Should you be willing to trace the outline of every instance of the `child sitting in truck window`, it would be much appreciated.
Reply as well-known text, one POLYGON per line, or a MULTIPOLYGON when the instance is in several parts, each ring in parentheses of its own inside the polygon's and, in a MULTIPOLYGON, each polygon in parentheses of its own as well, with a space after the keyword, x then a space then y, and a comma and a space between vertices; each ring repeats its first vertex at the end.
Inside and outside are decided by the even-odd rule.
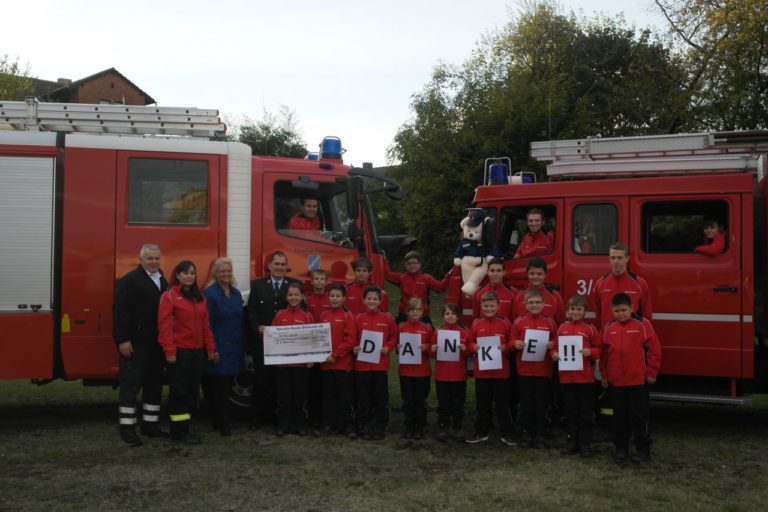
POLYGON ((711 256, 715 256, 724 252, 726 244, 726 237, 718 220, 712 218, 708 218, 703 221, 703 231, 705 238, 704 243, 694 248, 693 252, 711 256))

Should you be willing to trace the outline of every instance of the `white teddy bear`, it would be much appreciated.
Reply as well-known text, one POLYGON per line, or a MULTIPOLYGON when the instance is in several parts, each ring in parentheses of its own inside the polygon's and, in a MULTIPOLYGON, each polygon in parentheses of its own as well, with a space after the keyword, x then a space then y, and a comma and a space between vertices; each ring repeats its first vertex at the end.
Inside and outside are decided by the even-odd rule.
POLYGON ((454 254, 454 265, 461 266, 463 283, 461 290, 466 296, 472 296, 487 273, 488 262, 495 257, 495 248, 490 248, 483 244, 483 228, 486 220, 482 209, 470 209, 468 215, 459 223, 464 235, 454 254))

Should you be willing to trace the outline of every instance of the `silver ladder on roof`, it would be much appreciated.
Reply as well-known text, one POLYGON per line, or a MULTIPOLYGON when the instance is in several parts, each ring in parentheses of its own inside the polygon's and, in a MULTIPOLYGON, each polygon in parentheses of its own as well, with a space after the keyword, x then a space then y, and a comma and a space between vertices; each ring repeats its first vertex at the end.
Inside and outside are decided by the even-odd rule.
POLYGON ((768 131, 720 132, 630 137, 574 139, 570 140, 534 142, 530 144, 530 156, 536 160, 553 162, 547 168, 548 175, 555 177, 627 175, 647 175, 716 172, 752 172, 765 168, 765 157, 760 155, 768 154, 768 131))
POLYGON ((206 138, 223 135, 227 126, 219 120, 219 110, 194 108, 100 104, 53 103, 39 102, 34 98, 29 98, 25 101, 0 101, 0 130, 4 126, 14 130, 29 131, 42 131, 101 134, 148 135, 167 135, 206 138))

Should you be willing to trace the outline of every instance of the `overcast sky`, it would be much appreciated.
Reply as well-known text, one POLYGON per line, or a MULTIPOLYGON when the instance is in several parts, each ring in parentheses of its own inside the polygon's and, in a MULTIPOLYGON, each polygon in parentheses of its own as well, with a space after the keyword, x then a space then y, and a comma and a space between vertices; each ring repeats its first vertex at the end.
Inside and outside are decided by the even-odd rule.
MULTIPOLYGON (((386 164, 385 155, 399 126, 410 118, 410 97, 428 82, 434 65, 442 62, 458 64, 468 59, 480 36, 503 26, 519 8, 520 3, 488 0, 389 0, 381 3, 362 0, 265 0, 231 1, 167 0, 119 2, 89 0, 47 1, 4 2, 0 30, 0 52, 29 66, 34 77, 51 80, 62 78, 79 79, 113 66, 164 106, 191 106, 217 109, 226 117, 237 120, 243 116, 259 119, 264 109, 276 113, 282 104, 295 112, 299 128, 310 149, 314 150, 324 135, 340 136, 347 151, 345 162, 360 165, 367 160, 378 166, 386 164)), ((639 27, 665 27, 652 1, 569 0, 560 2, 566 10, 580 11, 590 17, 597 12, 612 15, 622 12, 629 23, 639 27)))

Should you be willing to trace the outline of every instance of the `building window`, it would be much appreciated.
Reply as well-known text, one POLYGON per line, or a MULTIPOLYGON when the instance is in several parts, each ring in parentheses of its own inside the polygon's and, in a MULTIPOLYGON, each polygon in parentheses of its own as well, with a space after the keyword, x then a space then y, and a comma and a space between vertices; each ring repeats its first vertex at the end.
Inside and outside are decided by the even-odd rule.
POLYGON ((723 230, 728 226, 729 214, 727 202, 715 200, 711 201, 699 200, 695 201, 679 201, 647 202, 642 205, 642 250, 647 253, 692 253, 695 248, 704 242, 704 228, 705 222, 716 221, 723 230))
POLYGON ((574 253, 584 255, 603 255, 608 254, 610 245, 618 240, 618 211, 616 206, 612 204, 579 204, 572 209, 572 235, 571 246, 574 253))
POLYGON ((182 225, 199 226, 208 224, 208 162, 187 160, 130 158, 128 165, 128 224, 182 225))

